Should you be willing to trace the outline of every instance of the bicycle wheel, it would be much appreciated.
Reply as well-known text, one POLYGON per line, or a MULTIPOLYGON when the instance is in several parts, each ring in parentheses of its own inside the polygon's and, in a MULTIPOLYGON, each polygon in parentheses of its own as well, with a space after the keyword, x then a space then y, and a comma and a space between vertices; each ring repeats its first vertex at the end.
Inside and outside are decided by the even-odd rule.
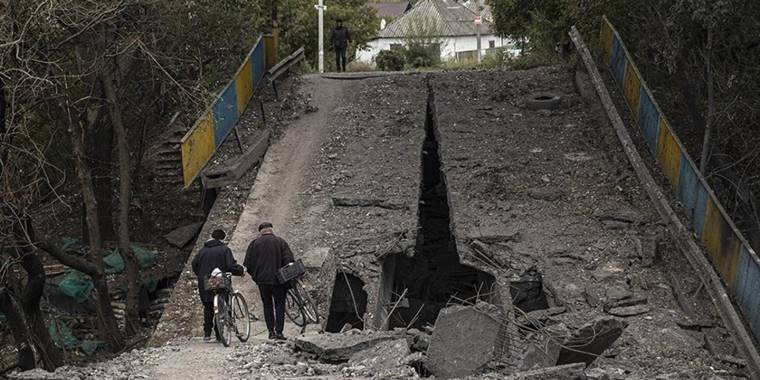
POLYGON ((301 304, 298 298, 294 293, 293 289, 288 289, 286 299, 286 305, 285 312, 289 320, 290 320, 295 324, 300 327, 306 326, 306 319, 303 314, 301 304))
POLYGON ((236 335, 241 342, 246 342, 250 336, 250 316, 245 298, 240 294, 237 293, 233 295, 231 308, 233 322, 236 335))
POLYGON ((215 303, 217 306, 214 317, 214 323, 218 337, 221 341, 224 346, 227 347, 229 346, 231 338, 231 329, 226 326, 228 313, 227 312, 227 308, 225 300, 225 297, 218 294, 215 297, 215 303))
POLYGON ((300 299, 301 309, 303 313, 307 323, 319 323, 319 316, 318 311, 315 304, 312 299, 308 293, 303 287, 300 281, 296 281, 293 288, 294 292, 300 299))

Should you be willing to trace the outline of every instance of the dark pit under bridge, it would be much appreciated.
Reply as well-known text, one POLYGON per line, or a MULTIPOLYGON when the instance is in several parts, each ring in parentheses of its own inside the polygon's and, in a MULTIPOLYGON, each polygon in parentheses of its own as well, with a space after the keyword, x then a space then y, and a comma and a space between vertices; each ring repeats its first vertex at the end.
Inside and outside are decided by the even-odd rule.
POLYGON ((422 175, 418 216, 417 240, 413 256, 396 255, 385 258, 382 291, 390 293, 381 296, 382 307, 389 313, 387 327, 421 327, 428 324, 434 324, 440 310, 451 303, 472 304, 479 300, 492 301, 494 297, 494 279, 492 275, 461 263, 456 246, 456 240, 452 233, 448 194, 445 176, 441 167, 438 132, 434 99, 434 94, 429 90, 425 124, 426 134, 422 149, 422 175))

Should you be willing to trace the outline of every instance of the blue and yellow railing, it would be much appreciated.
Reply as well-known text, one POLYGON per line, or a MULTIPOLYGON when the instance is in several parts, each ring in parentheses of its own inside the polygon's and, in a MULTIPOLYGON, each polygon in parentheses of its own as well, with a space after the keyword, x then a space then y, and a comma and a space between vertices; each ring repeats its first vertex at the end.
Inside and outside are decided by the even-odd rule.
POLYGON ((181 140, 182 168, 185 188, 189 187, 230 133, 264 79, 265 72, 276 60, 276 39, 270 36, 260 36, 232 79, 221 92, 212 104, 199 118, 193 126, 181 140))
POLYGON ((634 63, 619 34, 605 16, 601 24, 600 41, 604 63, 609 65, 616 81, 621 85, 626 102, 646 141, 647 145, 692 221, 695 234, 703 242, 713 265, 719 273, 727 289, 739 306, 755 337, 760 338, 760 271, 760 259, 733 222, 698 168, 675 133, 634 63))

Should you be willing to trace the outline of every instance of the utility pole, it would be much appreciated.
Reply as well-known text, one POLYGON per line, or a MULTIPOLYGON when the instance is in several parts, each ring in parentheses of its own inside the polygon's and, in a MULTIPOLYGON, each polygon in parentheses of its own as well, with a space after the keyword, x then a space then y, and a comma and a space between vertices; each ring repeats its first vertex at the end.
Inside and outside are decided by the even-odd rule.
POLYGON ((476 5, 478 13, 477 14, 474 21, 476 30, 477 50, 477 61, 479 65, 482 59, 481 54, 481 25, 482 21, 481 16, 481 8, 480 4, 476 0, 476 5))
POLYGON ((319 4, 314 6, 317 8, 319 16, 318 29, 319 27, 318 36, 319 36, 318 47, 319 51, 318 56, 318 67, 320 73, 324 73, 324 11, 327 9, 324 5, 324 0, 319 0, 319 4))

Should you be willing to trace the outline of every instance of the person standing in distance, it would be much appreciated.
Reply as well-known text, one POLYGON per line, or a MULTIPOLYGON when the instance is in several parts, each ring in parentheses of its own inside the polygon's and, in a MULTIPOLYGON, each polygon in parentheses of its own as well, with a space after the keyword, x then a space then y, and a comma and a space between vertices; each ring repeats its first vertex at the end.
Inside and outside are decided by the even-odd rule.
POLYGON ((346 66, 346 51, 351 40, 351 35, 349 30, 343 26, 343 20, 338 19, 335 27, 331 30, 330 41, 332 47, 334 48, 336 56, 336 67, 338 72, 345 72, 346 66))
POLYGON ((279 269, 295 260, 287 242, 273 233, 273 225, 268 222, 260 223, 258 228, 260 235, 250 243, 245 256, 244 265, 258 287, 262 301, 265 320, 269 334, 269 339, 285 340, 283 333, 287 284, 280 284, 277 277, 279 269))

